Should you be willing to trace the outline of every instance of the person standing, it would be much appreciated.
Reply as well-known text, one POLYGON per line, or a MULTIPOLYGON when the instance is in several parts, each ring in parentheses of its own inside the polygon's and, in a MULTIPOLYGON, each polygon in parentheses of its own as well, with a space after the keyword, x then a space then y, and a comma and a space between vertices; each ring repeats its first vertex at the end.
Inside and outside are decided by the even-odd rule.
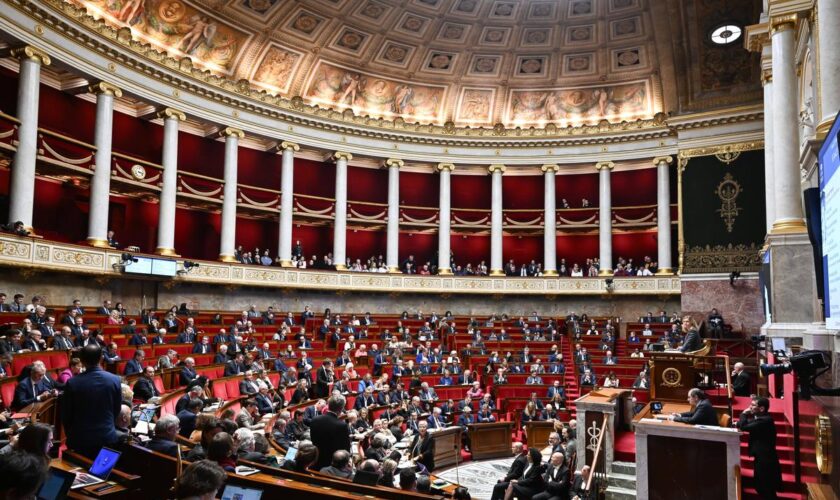
POLYGON ((102 349, 98 345, 89 344, 80 351, 79 357, 87 370, 68 380, 61 400, 62 422, 67 436, 66 443, 68 448, 93 459, 102 447, 115 444, 118 439, 115 426, 116 417, 120 414, 122 399, 120 378, 101 369, 102 349))
POLYGON ((749 444, 748 451, 750 456, 754 457, 755 474, 754 479, 754 485, 759 496, 765 500, 776 499, 778 490, 782 482, 780 465, 776 450, 776 430, 774 420, 769 414, 769 408, 770 404, 767 398, 760 397, 753 399, 748 409, 743 411, 738 422, 738 429, 749 434, 749 444))
POLYGON ((751 393, 750 375, 745 371, 743 362, 736 362, 731 375, 733 393, 736 396, 748 397, 751 393))
POLYGON ((339 394, 335 394, 328 399, 328 411, 312 419, 310 426, 310 432, 313 444, 317 447, 319 456, 314 468, 319 470, 330 465, 334 452, 338 450, 350 451, 350 436, 345 422, 338 417, 345 407, 345 398, 339 394))

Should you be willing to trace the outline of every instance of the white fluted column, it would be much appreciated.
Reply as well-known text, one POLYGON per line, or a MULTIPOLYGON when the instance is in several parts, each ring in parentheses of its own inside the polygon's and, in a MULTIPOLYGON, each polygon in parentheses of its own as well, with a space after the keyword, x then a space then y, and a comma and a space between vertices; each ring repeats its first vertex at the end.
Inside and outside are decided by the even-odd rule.
MULTIPOLYGON (((775 188, 774 181, 775 177, 774 160, 774 143, 773 92, 772 69, 765 69, 762 73, 762 78, 764 93, 764 133, 765 147, 764 151, 765 163, 765 199, 766 221, 766 234, 770 234, 776 217, 775 208, 775 188)), ((768 53, 767 57, 769 62, 770 43, 767 43, 762 51, 768 53)))
POLYGON ((818 79, 817 83, 820 103, 819 124, 817 128, 818 135, 823 136, 827 134, 834 119, 840 107, 840 50, 837 49, 840 45, 840 3, 836 0, 818 0, 816 6, 818 38, 818 79))
POLYGON ((452 275, 452 270, 450 264, 451 210, 451 172, 455 169, 455 165, 448 163, 439 163, 436 169, 440 172, 439 199, 439 227, 438 250, 438 275, 452 275))
POLYGON ((282 267, 293 267, 292 258, 292 240, 294 181, 294 153, 300 150, 299 144, 286 141, 282 141, 278 148, 282 150, 281 183, 280 223, 279 232, 278 254, 280 258, 280 263, 282 267))
POLYGON ((20 59, 19 80, 17 103, 17 117, 19 121, 18 136, 18 143, 11 170, 9 217, 9 224, 21 220, 30 231, 33 221, 37 144, 40 72, 42 65, 49 65, 51 61, 46 53, 32 46, 25 46, 11 50, 11 55, 20 59))
POLYGON ((490 276, 499 276, 504 275, 503 249, 503 194, 502 177, 506 166, 497 164, 491 165, 488 169, 492 177, 491 212, 491 245, 490 268, 490 276))
POLYGON ((559 166, 555 164, 549 164, 541 166, 541 169, 544 174, 544 258, 543 275, 548 276, 554 276, 558 275, 556 261, 556 192, 555 179, 556 175, 559 170, 559 166))
POLYGON ((122 91, 115 86, 106 82, 100 82, 89 87, 90 92, 96 94, 96 115, 94 144, 96 148, 95 159, 95 169, 91 181, 88 232, 87 242, 93 246, 104 248, 109 248, 107 238, 109 211, 111 168, 113 125, 113 103, 115 97, 121 97, 122 91))
POLYGON ((388 202, 387 235, 386 264, 390 273, 399 273, 399 207, 400 197, 399 170, 404 164, 403 160, 393 158, 386 160, 385 164, 388 169, 388 202))
POLYGON ((772 70, 774 83, 773 88, 773 128, 775 205, 776 213, 772 230, 773 234, 802 233, 806 231, 801 199, 801 180, 799 162, 799 137, 798 100, 795 60, 795 36, 796 14, 771 18, 772 70))
POLYGON ((653 161, 657 168, 657 217, 658 269, 656 274, 663 275, 668 275, 673 274, 671 254, 671 213, 669 167, 673 160, 671 156, 655 157, 653 161))
MULTIPOLYGON (((223 203, 221 217, 221 235, 219 260, 226 262, 235 262, 236 228, 236 219, 238 191, 237 186, 238 162, 238 152, 239 140, 244 137, 244 131, 235 128, 227 127, 219 134, 225 138, 223 203)), ((258 259, 259 255, 254 257, 258 259)))
POLYGON ((599 172, 599 243, 600 275, 612 275, 612 216, 611 193, 611 172, 614 167, 614 163, 610 161, 596 163, 596 168, 599 172))
POLYGON ((333 262, 336 270, 347 270, 346 261, 346 235, 347 213, 347 171, 348 161, 352 159, 352 154, 344 152, 337 152, 333 154, 336 164, 335 210, 334 229, 333 262))
POLYGON ((178 136, 179 122, 185 120, 185 115, 180 111, 170 108, 166 108, 157 114, 164 120, 164 128, 162 162, 163 172, 159 208, 159 215, 157 245, 155 252, 161 255, 172 256, 177 256, 174 246, 177 184, 178 154, 178 136))

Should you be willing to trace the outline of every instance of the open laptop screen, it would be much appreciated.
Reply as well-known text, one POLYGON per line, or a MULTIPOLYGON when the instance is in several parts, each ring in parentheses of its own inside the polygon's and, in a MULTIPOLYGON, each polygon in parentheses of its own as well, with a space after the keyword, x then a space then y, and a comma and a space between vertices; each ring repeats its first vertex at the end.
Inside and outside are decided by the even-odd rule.
POLYGON ((260 500, 262 494, 262 490, 250 488, 246 488, 228 484, 225 488, 221 497, 222 500, 260 500))
POLYGON ((89 470, 89 473, 103 480, 107 480, 111 472, 120 456, 120 453, 111 449, 103 447, 92 464, 89 470))
POLYGON ((54 468, 50 468, 47 478, 39 490, 37 496, 37 500, 59 500, 65 498, 76 476, 75 473, 54 468))

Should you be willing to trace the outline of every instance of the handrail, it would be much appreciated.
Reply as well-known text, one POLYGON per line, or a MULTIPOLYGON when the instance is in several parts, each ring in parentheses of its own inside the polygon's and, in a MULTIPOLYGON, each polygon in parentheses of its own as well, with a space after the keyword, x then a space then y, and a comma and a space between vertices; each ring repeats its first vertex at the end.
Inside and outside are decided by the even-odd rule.
POLYGON ((16 117, 8 114, 2 111, 0 111, 0 117, 1 119, 5 119, 17 124, 20 124, 20 120, 16 117))
POLYGON ((76 145, 96 151, 97 149, 95 145, 84 142, 62 134, 57 132, 42 128, 38 128, 38 132, 41 134, 60 139, 70 143, 76 145))
POLYGON ((593 462, 590 468, 590 473, 585 489, 586 491, 590 491, 592 482, 594 477, 595 477, 598 463, 598 459, 600 454, 603 442, 604 436, 606 434, 607 418, 605 417, 602 424, 597 445, 593 455, 593 462))
POLYGON ((115 151, 112 151, 112 155, 113 157, 122 159, 137 163, 158 170, 163 170, 163 166, 133 156, 115 151))

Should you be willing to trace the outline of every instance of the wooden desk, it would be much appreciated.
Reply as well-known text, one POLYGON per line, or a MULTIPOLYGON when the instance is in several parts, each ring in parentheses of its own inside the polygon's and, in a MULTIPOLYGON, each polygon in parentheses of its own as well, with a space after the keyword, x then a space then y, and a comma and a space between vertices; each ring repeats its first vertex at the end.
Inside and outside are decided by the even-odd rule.
MULTIPOLYGON (((554 421, 530 421, 525 424, 525 430, 529 447, 534 446, 541 449, 548 441, 549 436, 551 432, 554 432, 554 421)), ((507 455, 511 454, 509 449, 507 455)))
POLYGON ((740 472, 740 432, 733 429, 713 427, 693 426, 675 422, 645 419, 636 422, 637 494, 639 500, 705 500, 738 499, 738 482, 736 477, 740 472))
MULTIPOLYGON (((128 498, 132 489, 121 483, 122 475, 115 470, 112 473, 111 480, 104 483, 100 483, 73 490, 67 495, 71 498, 106 498, 113 499, 128 498), (105 485, 106 484, 115 485, 111 488, 101 492, 93 491, 105 485)), ((61 470, 71 472, 83 471, 87 469, 61 459, 53 459, 50 463, 50 467, 61 470)), ((140 476, 135 476, 123 475, 131 482, 140 481, 140 476)))
POLYGON ((468 424, 468 430, 470 438, 472 455, 474 460, 510 456, 511 452, 510 442, 514 423, 509 421, 503 422, 468 424))
POLYGON ((434 457, 435 467, 439 468, 448 466, 460 461, 461 438, 462 428, 457 425, 452 427, 448 427, 442 430, 436 431, 430 433, 433 440, 435 453, 434 457))

